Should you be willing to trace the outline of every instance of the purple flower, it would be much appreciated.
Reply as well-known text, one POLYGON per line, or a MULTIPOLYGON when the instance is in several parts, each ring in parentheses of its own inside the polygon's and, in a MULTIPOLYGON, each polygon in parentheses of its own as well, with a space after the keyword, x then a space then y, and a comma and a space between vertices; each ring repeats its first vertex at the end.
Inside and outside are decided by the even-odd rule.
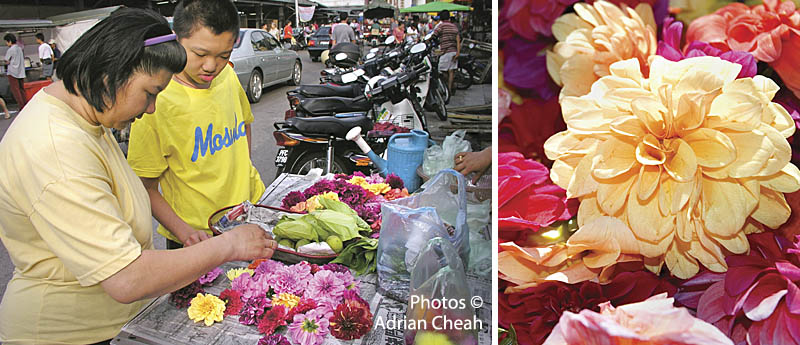
POLYGON ((264 296, 256 296, 246 301, 240 313, 239 322, 245 325, 254 325, 262 316, 271 305, 271 300, 264 296))
POLYGON ((552 43, 544 40, 534 41, 530 41, 520 38, 514 38, 507 40, 504 46, 504 52, 503 79, 504 83, 512 86, 525 93, 535 93, 540 98, 546 100, 551 99, 557 95, 559 91, 558 87, 549 76, 547 69, 545 50, 552 43))
POLYGON ((341 299, 345 289, 343 282, 334 272, 326 270, 321 270, 315 274, 308 284, 305 292, 304 297, 319 300, 325 298, 331 298, 337 301, 341 299))
POLYGON ((291 344, 288 339, 284 336, 280 334, 271 334, 273 335, 268 335, 262 338, 258 341, 257 345, 291 345, 291 344))
POLYGON ((251 278, 249 273, 244 273, 235 278, 231 283, 231 289, 236 291, 242 293, 246 290, 250 290, 251 278))
POLYGON ((385 182, 385 183, 389 184, 392 189, 403 189, 404 187, 404 183, 402 179, 397 175, 393 173, 391 173, 386 177, 385 182))
POLYGON ((306 196, 304 194, 297 191, 292 191, 285 196, 282 201, 282 208, 288 209, 297 204, 303 202, 307 200, 306 196))
POLYGON ((750 53, 741 51, 731 51, 723 52, 719 49, 715 48, 706 42, 694 41, 689 44, 682 53, 680 48, 680 44, 682 37, 683 23, 675 20, 671 17, 666 17, 662 31, 663 35, 663 39, 658 42, 657 54, 671 61, 678 61, 688 58, 703 56, 714 56, 735 63, 740 64, 742 68, 737 78, 741 78, 754 77, 757 73, 757 64, 755 58, 750 53))
MULTIPOLYGON (((367 183, 372 184, 386 183, 386 180, 379 174, 373 174, 371 175, 366 177, 365 179, 367 183)), ((397 176, 392 173, 388 176, 393 176, 391 175, 397 176)))
POLYGON ((344 294, 343 293, 343 298, 346 304, 349 300, 350 301, 368 306, 369 305, 359 294, 355 289, 349 289, 351 290, 346 290, 344 294))
POLYGON ((345 266, 340 264, 333 263, 329 263, 320 267, 321 270, 326 270, 336 272, 343 272, 350 273, 349 269, 345 266))
POLYGON ((217 267, 199 278, 198 281, 200 284, 205 286, 209 285, 222 273, 222 269, 218 267, 217 267))

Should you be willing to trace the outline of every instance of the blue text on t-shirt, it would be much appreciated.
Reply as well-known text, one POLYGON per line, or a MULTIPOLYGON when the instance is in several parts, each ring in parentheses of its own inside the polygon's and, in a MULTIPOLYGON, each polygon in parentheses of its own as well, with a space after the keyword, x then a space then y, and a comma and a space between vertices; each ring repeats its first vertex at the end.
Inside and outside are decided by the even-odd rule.
POLYGON ((234 122, 237 128, 231 129, 225 126, 224 131, 224 136, 221 134, 214 134, 214 127, 213 123, 209 123, 204 137, 202 128, 199 126, 195 128, 195 143, 191 160, 192 162, 196 162, 199 157, 204 157, 209 150, 211 155, 212 155, 216 152, 231 146, 236 141, 240 138, 246 136, 245 125, 245 121, 239 122, 235 113, 234 116, 234 122))

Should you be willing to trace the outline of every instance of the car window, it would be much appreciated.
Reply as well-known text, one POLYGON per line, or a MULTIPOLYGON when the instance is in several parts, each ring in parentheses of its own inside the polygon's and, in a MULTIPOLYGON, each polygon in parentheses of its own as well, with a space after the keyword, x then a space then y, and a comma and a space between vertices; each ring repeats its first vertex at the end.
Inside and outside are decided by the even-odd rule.
POLYGON ((330 34, 330 27, 326 27, 328 26, 324 27, 320 27, 316 33, 315 32, 314 36, 329 36, 330 34))
POLYGON ((239 48, 241 45, 242 40, 246 33, 244 30, 240 30, 239 34, 236 41, 234 45, 234 49, 239 48))
POLYGON ((253 46, 253 50, 256 51, 265 51, 269 50, 265 43, 264 37, 262 33, 257 31, 253 31, 252 33, 251 31, 251 43, 253 46))
POLYGON ((265 41, 267 45, 270 50, 280 46, 276 38, 274 38, 271 34, 267 33, 263 33, 265 37, 265 41))

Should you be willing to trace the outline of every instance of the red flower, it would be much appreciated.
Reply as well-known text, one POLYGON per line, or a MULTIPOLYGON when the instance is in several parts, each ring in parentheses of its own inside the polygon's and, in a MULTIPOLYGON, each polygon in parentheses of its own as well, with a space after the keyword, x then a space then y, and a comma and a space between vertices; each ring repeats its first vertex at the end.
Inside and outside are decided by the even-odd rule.
POLYGON ((305 298, 301 298, 301 299, 295 307, 291 309, 287 312, 286 318, 288 322, 292 322, 294 315, 299 314, 303 314, 318 307, 317 303, 313 300, 305 298))
POLYGON ((556 19, 563 13, 566 8, 578 0, 506 0, 500 14, 500 23, 508 23, 510 29, 517 34, 530 40, 535 40, 541 35, 547 37, 552 36, 551 28, 556 19))
POLYGON ((729 268, 726 273, 715 273, 707 272, 699 275, 683 284, 681 293, 675 299, 691 308, 697 308, 697 317, 713 324, 737 343, 746 343, 752 345, 785 344, 800 344, 800 242, 800 237, 793 243, 784 238, 769 232, 748 235, 751 249, 749 255, 736 255, 725 257, 729 268))
POLYGON ((566 129, 566 124, 564 123, 557 97, 553 97, 548 100, 542 100, 538 98, 527 98, 521 106, 511 102, 510 113, 498 125, 499 152, 520 152, 526 157, 545 162, 547 161, 544 151, 544 143, 551 136, 566 129))
POLYGON ((353 307, 344 303, 337 306, 333 315, 329 320, 329 328, 332 335, 338 339, 347 340, 359 339, 365 335, 372 327, 372 318, 368 310, 366 312, 363 308, 357 307, 353 307))
POLYGON ((179 308, 187 308, 191 304, 191 300, 196 297, 198 293, 206 293, 202 286, 203 285, 196 281, 176 291, 172 292, 169 299, 170 303, 179 308))
POLYGON ((543 226, 547 226, 558 220, 566 220, 571 218, 577 211, 578 204, 576 200, 567 201, 565 190, 549 182, 549 170, 542 164, 530 159, 525 159, 519 152, 505 152, 498 155, 498 212, 500 236, 500 242, 512 241, 517 239, 521 230, 537 230, 543 226))
POLYGON ((584 309, 599 311, 599 304, 610 301, 615 306, 641 301, 659 293, 666 292, 671 296, 677 290, 674 285, 647 271, 625 272, 618 275, 607 285, 602 285, 589 281, 576 284, 569 284, 553 281, 549 281, 527 289, 519 293, 507 294, 499 293, 499 325, 507 329, 513 325, 520 345, 530 345, 541 344, 551 332, 553 328, 558 322, 563 312, 568 311, 576 313, 584 309))
POLYGON ((276 305, 264 313, 263 317, 258 321, 258 331, 263 334, 268 335, 273 334, 278 327, 286 325, 286 308, 282 305, 276 305))
POLYGON ((226 308, 224 312, 224 316, 233 315, 238 315, 243 307, 243 303, 241 299, 241 293, 235 290, 229 289, 224 289, 220 294, 219 298, 226 302, 226 308))

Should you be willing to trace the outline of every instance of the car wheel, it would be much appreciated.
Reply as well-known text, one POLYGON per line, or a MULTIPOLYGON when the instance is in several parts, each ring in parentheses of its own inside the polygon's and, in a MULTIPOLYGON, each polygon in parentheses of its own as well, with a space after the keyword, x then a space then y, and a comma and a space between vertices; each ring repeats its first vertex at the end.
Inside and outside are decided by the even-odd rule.
POLYGON ((254 70, 251 75, 248 85, 247 91, 246 93, 250 102, 255 103, 259 102, 262 95, 262 76, 260 71, 254 70))
POLYGON ((302 67, 299 61, 296 61, 294 65, 293 72, 293 73, 290 80, 289 79, 289 84, 295 86, 300 85, 301 81, 302 73, 302 67))

